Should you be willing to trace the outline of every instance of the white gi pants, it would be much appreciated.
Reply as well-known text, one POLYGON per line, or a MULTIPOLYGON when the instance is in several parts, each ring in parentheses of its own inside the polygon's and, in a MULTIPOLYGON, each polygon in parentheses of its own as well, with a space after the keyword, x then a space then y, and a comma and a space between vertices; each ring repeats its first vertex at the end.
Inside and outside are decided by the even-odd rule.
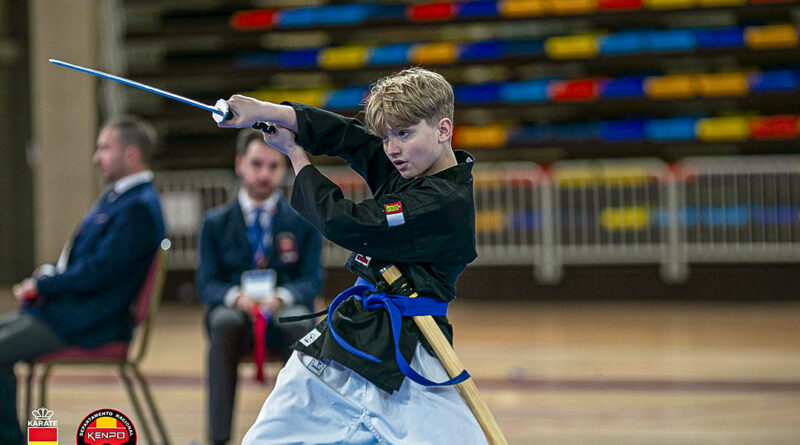
MULTIPOLYGON (((454 386, 438 387, 426 387, 405 379, 400 389, 389 395, 350 369, 330 360, 325 363, 310 356, 295 351, 279 374, 274 388, 266 400, 255 422, 242 441, 242 445, 283 444, 396 444, 431 445, 450 444, 467 445, 487 443, 480 426, 454 386)), ((416 371, 433 381, 443 381, 449 378, 441 364, 418 343, 411 365, 416 371)))

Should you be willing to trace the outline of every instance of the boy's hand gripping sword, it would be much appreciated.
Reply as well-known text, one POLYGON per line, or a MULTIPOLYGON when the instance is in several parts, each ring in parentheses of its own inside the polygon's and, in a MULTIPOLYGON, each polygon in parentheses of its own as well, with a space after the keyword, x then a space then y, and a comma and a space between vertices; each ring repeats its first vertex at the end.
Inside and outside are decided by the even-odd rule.
MULTIPOLYGON (((461 396, 470 409, 480 425, 490 445, 507 445, 507 442, 487 405, 481 397, 473 380, 471 377, 455 385, 461 396)), ((452 378, 458 376, 465 368, 432 316, 428 315, 412 316, 414 321, 433 349, 448 374, 452 378)), ((380 270, 385 281, 390 285, 403 276, 397 267, 392 264, 380 270)), ((408 298, 415 298, 419 295, 414 291, 408 298)))
MULTIPOLYGON (((97 70, 50 58, 49 61, 53 64, 114 81, 130 86, 196 107, 212 113, 212 117, 218 124, 235 116, 230 109, 228 103, 223 99, 219 99, 214 106, 207 105, 203 103, 135 81, 97 70)), ((277 132, 275 125, 269 122, 256 122, 251 127, 269 134, 277 132)))

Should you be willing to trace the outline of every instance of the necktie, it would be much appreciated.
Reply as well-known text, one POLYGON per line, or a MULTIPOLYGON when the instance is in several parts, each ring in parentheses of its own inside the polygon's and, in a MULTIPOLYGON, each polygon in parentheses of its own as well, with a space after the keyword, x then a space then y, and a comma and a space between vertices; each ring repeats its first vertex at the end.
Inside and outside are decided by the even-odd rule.
POLYGON ((264 229, 261 223, 261 217, 264 211, 263 208, 258 207, 254 209, 254 217, 252 223, 248 229, 250 241, 254 253, 253 262, 256 267, 262 262, 265 257, 265 251, 263 239, 264 237, 264 229))

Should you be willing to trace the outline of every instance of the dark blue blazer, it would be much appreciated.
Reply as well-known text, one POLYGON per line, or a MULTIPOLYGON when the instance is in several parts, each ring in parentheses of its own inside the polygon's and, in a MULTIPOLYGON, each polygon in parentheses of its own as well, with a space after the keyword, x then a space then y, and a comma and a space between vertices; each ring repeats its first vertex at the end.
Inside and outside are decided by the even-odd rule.
POLYGON ((108 203, 99 202, 89 214, 74 238, 65 273, 39 279, 37 283, 42 304, 24 309, 46 323, 67 342, 89 347, 111 341, 130 340, 133 327, 130 306, 139 292, 157 249, 166 233, 158 195, 152 182, 135 186, 108 203))
MULTIPOLYGON (((237 199, 209 211, 205 214, 201 232, 200 247, 201 257, 196 277, 198 292, 201 300, 210 310, 222 304, 225 294, 231 286, 239 285, 242 272, 252 269, 253 249, 249 242, 246 223, 241 208, 237 199)), ((295 304, 307 306, 312 312, 315 297, 320 293, 324 274, 321 262, 321 238, 317 230, 307 223, 282 197, 278 202, 271 226, 272 244, 269 254, 269 268, 275 270, 277 275, 277 286, 286 288, 295 297, 295 304)))

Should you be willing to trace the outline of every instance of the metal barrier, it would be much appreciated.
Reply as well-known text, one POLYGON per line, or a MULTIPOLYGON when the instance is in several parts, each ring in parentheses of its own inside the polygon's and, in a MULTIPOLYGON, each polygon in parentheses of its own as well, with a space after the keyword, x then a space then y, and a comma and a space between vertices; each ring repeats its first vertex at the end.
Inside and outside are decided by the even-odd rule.
POLYGON ((676 263, 668 244, 676 241, 668 230, 668 224, 659 224, 660 220, 670 221, 669 198, 670 171, 665 163, 656 159, 642 159, 620 160, 609 160, 565 161, 554 164, 551 172, 554 197, 553 215, 556 222, 555 245, 544 247, 555 249, 552 258, 556 263, 555 270, 562 265, 610 264, 663 264, 663 273, 670 269, 665 265, 676 263))
POLYGON ((758 262, 800 262, 800 156, 749 156, 745 157, 698 157, 685 159, 678 165, 683 201, 678 212, 682 235, 682 248, 689 262, 749 263, 758 262))
MULTIPOLYGON (((548 170, 527 162, 477 164, 474 174, 478 265, 532 265, 540 283, 559 282, 565 265, 647 264, 660 265, 662 278, 670 283, 685 280, 691 262, 749 263, 754 262, 800 262, 800 156, 749 157, 689 158, 671 167, 656 159, 579 161, 558 162, 548 170)), ((156 185, 161 194, 169 236, 174 245, 169 266, 173 269, 191 269, 197 266, 198 235, 203 212, 235 198, 238 184, 232 171, 198 171, 157 172, 156 185)), ((372 197, 365 181, 347 166, 320 167, 322 172, 341 187, 345 196, 357 202, 372 197)), ((326 266, 342 266, 349 252, 325 240, 323 244, 323 261, 326 266)))
POLYGON ((155 174, 154 183, 161 196, 162 205, 168 237, 172 242, 169 258, 169 268, 173 270, 195 269, 198 263, 199 234, 203 212, 229 201, 235 197, 237 192, 237 180, 232 170, 187 170, 185 171, 160 171, 155 174))

